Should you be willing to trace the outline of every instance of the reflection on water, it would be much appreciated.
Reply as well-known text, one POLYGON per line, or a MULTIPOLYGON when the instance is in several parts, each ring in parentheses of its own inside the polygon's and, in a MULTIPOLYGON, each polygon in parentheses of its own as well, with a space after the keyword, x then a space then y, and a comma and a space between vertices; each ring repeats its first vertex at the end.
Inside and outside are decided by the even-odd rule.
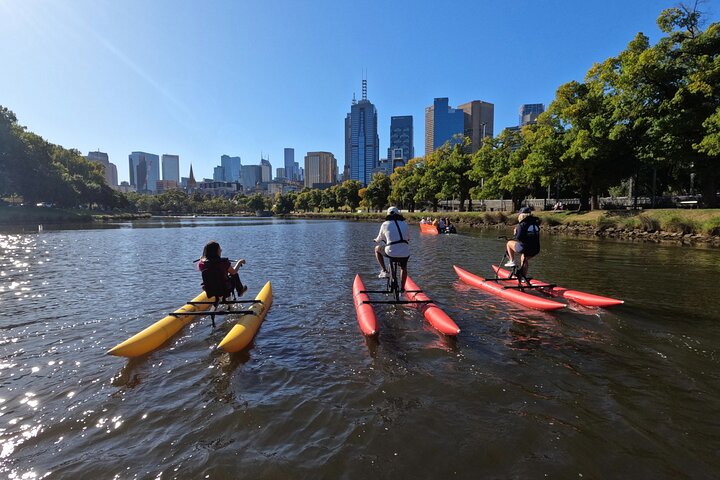
POLYGON ((371 250, 378 225, 353 222, 189 217, 161 219, 61 230, 46 225, 43 232, 0 234, 0 474, 10 478, 233 478, 353 478, 369 475, 379 478, 520 478, 542 476, 562 478, 714 478, 720 473, 713 413, 720 410, 718 367, 719 314, 712 304, 719 267, 716 250, 543 236, 543 253, 531 262, 532 274, 561 286, 626 299, 626 305, 606 310, 576 306, 552 314, 529 310, 460 283, 452 271, 453 263, 487 277, 502 255, 503 243, 494 231, 452 236, 424 236, 412 228, 411 276, 463 329, 455 340, 438 334, 415 308, 377 306, 380 332, 376 339, 364 339, 357 326, 351 294, 351 279, 360 272, 368 288, 381 287, 371 250), (219 240, 226 255, 248 259, 240 274, 253 295, 270 279, 275 293, 274 303, 253 345, 233 356, 214 348, 233 323, 197 319, 157 351, 133 360, 106 356, 105 351, 198 294, 200 278, 193 262, 209 239, 219 240))

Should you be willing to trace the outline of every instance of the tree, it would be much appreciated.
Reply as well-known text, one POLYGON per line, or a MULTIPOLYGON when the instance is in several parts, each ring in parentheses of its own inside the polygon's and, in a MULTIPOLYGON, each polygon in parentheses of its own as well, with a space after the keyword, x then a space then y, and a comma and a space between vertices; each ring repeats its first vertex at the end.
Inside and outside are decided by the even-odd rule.
POLYGON ((266 197, 259 193, 255 193, 248 198, 247 207, 252 211, 262 211, 268 209, 267 206, 266 197))
POLYGON ((282 215, 287 214, 292 212, 294 208, 296 199, 297 196, 295 192, 288 192, 284 194, 278 192, 275 196, 275 200, 272 209, 273 213, 277 215, 282 215))
POLYGON ((469 174, 472 169, 472 156, 466 150, 470 142, 469 138, 465 137, 462 143, 457 143, 452 146, 446 145, 436 151, 435 161, 431 163, 432 167, 430 174, 437 178, 440 184, 439 199, 457 198, 460 203, 459 211, 465 211, 465 201, 470 200, 470 209, 472 209, 472 200, 470 196, 471 189, 476 186, 476 181, 470 178, 469 174))
POLYGON ((410 159, 406 165, 396 168, 390 176, 391 184, 391 193, 389 197, 390 202, 408 209, 410 212, 415 211, 416 205, 416 196, 421 184, 422 174, 420 165, 423 159, 410 159))
POLYGON ((355 211, 358 207, 361 199, 359 194, 362 184, 356 180, 346 180, 337 188, 337 201, 340 206, 347 206, 351 211, 355 211))
POLYGON ((366 188, 364 201, 368 207, 374 210, 380 210, 387 206, 391 190, 391 182, 389 177, 383 173, 376 173, 373 176, 371 181, 366 188))

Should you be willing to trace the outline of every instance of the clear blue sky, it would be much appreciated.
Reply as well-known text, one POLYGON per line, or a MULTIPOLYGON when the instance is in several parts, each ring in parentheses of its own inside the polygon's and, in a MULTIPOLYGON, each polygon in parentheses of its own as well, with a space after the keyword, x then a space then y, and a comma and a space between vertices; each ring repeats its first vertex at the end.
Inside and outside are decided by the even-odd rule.
MULTIPOLYGON (((424 155, 424 109, 437 97, 448 97, 452 106, 472 100, 484 100, 495 104, 495 133, 505 126, 516 125, 519 106, 524 103, 551 103, 558 85, 583 77, 590 66, 620 52, 638 31, 655 41, 660 37, 655 21, 661 10, 678 2, 661 0, 479 0, 445 1, 393 0, 354 2, 342 0, 229 0, 223 1, 151 0, 0 0, 0 104, 15 112, 21 124, 51 142, 86 152, 97 149, 109 153, 121 180, 128 180, 128 154, 133 151, 180 154, 181 176, 186 176, 192 162, 196 178, 210 177, 222 154, 242 157, 243 164, 258 164, 262 152, 276 168, 282 166, 284 147, 295 147, 295 160, 302 164, 306 151, 333 151, 341 168, 344 160, 344 122, 354 92, 360 99, 363 71, 367 71, 368 97, 378 108, 381 158, 386 156, 391 115, 414 115, 416 156, 424 155)), ((718 21, 718 0, 709 0, 704 7, 711 21, 718 21)))

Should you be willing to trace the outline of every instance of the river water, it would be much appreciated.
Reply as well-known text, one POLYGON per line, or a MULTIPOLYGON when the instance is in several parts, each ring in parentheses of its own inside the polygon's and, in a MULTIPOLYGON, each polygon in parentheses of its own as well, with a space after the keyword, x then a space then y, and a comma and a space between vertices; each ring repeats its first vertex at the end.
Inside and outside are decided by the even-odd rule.
POLYGON ((381 327, 378 340, 365 340, 357 325, 351 291, 353 276, 360 272, 368 288, 381 287, 372 250, 377 223, 263 219, 155 219, 90 228, 0 234, 0 476, 10 478, 251 478, 255 479, 544 478, 720 478, 720 319, 717 280, 720 275, 719 250, 544 235, 542 254, 530 265, 533 276, 562 286, 625 299, 625 305, 608 309, 570 308, 551 314, 525 309, 457 282, 452 264, 487 277, 503 253, 498 231, 468 232, 453 236, 425 236, 412 226, 410 275, 463 329, 455 341, 436 333, 416 310, 395 306, 376 306, 381 327), (213 331, 208 318, 197 319, 157 351, 133 360, 105 355, 107 350, 198 295, 200 279, 193 263, 207 240, 219 240, 225 255, 248 259, 241 275, 253 296, 270 279, 275 300, 252 346, 232 356, 214 349, 230 326, 222 321, 213 331))

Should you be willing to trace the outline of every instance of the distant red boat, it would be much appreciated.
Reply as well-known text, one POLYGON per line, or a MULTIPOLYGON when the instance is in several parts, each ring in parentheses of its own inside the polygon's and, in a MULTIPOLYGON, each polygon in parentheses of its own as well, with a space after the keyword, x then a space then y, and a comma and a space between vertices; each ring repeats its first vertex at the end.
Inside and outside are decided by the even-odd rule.
POLYGON ((419 224, 421 233, 424 233, 433 235, 437 235, 439 234, 438 230, 436 226, 431 224, 419 224))

